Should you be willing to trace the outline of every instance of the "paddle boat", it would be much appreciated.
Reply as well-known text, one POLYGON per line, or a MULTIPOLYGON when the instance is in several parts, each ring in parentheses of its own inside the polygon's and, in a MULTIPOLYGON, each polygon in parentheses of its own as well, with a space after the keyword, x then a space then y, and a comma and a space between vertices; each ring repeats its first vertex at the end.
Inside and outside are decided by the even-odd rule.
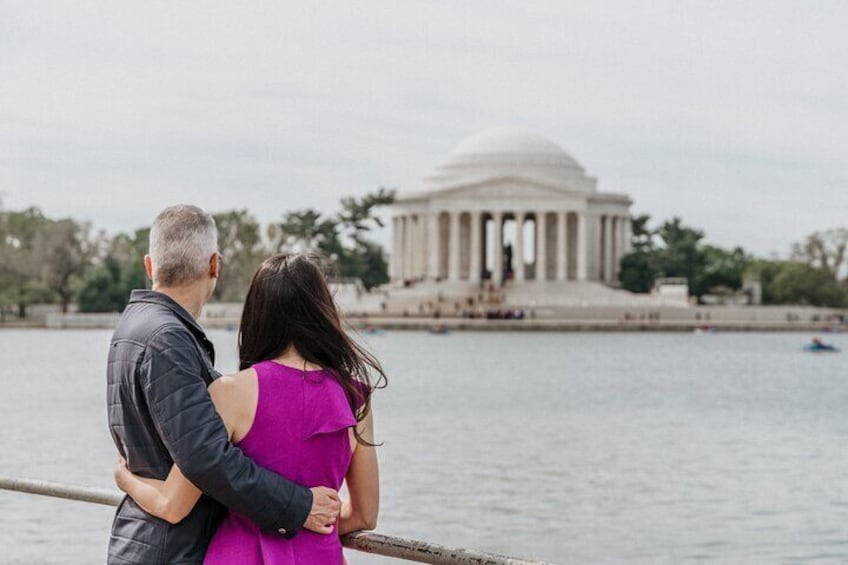
POLYGON ((436 335, 446 335, 450 332, 445 324, 434 324, 428 328, 428 333, 436 335))
POLYGON ((834 345, 822 342, 820 338, 813 338, 812 342, 804 346, 804 350, 808 352, 839 352, 840 350, 836 347, 834 345))

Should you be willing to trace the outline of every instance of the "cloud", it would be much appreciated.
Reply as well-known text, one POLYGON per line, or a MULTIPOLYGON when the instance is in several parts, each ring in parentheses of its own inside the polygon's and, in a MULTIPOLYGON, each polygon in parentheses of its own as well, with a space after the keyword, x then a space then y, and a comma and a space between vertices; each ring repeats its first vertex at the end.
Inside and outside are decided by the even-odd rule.
POLYGON ((848 8, 835 1, 802 6, 795 3, 583 2, 343 3, 156 3, 141 5, 73 1, 45 6, 32 3, 6 4, 0 31, 0 186, 6 206, 41 205, 49 214, 81 217, 114 231, 148 223, 158 209, 175 201, 194 201, 213 210, 247 207, 267 222, 291 208, 334 210, 340 197, 384 186, 413 187, 467 135, 491 125, 512 124, 535 128, 556 140, 598 177, 602 190, 630 192, 638 209, 662 218, 678 214, 722 244, 740 244, 759 253, 786 250, 792 241, 817 228, 844 224, 844 161, 848 148, 848 46, 842 28, 848 8))

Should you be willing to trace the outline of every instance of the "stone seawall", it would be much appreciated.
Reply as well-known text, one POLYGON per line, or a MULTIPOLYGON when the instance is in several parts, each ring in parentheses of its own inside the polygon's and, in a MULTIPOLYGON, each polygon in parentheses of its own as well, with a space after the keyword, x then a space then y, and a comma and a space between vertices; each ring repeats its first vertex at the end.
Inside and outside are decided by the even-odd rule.
POLYGON ((429 331, 435 328, 443 328, 450 331, 525 331, 600 332, 705 332, 722 331, 745 332, 837 332, 848 331, 848 325, 844 325, 825 322, 786 322, 718 321, 713 323, 694 321, 664 321, 564 319, 506 320, 467 319, 448 318, 436 320, 429 318, 356 318, 346 320, 356 330, 366 334, 374 330, 424 330, 429 331))
MULTIPOLYGON (((390 330, 429 330, 436 326, 442 326, 449 330, 498 331, 652 331, 665 332, 720 331, 802 331, 807 332, 848 331, 848 324, 840 313, 832 310, 807 307, 787 307, 703 308, 658 310, 641 312, 622 312, 617 309, 591 308, 559 313, 561 315, 533 316, 518 320, 491 319, 371 316, 347 317, 346 322, 359 331, 375 328, 390 330)), ((100 314, 50 313, 44 321, 17 321, 0 327, 35 327, 54 329, 110 329, 115 327, 120 316, 116 313, 100 314)), ((211 329, 237 330, 239 322, 239 311, 219 312, 211 305, 211 315, 204 315, 200 320, 201 326, 211 329)))

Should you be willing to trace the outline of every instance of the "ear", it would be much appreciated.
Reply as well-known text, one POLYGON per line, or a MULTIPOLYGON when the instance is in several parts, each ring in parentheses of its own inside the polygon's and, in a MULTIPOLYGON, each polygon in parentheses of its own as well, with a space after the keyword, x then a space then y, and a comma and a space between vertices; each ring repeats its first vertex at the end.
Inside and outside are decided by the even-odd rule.
POLYGON ((217 253, 210 258, 209 273, 211 277, 216 279, 220 277, 221 264, 220 255, 217 253))
POLYGON ((153 268, 152 261, 150 255, 145 255, 143 261, 143 262, 147 276, 152 282, 153 279, 153 268))

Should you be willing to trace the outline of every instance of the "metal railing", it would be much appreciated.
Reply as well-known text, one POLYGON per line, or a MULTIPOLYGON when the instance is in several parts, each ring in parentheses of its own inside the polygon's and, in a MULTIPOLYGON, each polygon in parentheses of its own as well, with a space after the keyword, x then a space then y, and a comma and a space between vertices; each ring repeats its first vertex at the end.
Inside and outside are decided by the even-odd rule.
MULTIPOLYGON (((464 549, 452 548, 427 542, 386 535, 374 532, 355 532, 342 536, 343 545, 347 548, 372 554, 410 561, 442 565, 552 565, 547 563, 464 549)), ((71 485, 48 481, 21 479, 0 476, 0 489, 117 507, 123 498, 124 494, 115 490, 71 485)))

